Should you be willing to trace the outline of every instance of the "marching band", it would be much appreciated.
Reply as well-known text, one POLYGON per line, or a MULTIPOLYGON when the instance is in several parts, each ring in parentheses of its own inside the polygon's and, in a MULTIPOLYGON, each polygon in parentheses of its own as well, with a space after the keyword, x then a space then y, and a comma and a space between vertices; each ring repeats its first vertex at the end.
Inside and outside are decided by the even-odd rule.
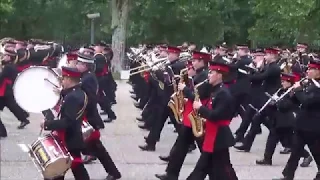
MULTIPOLYGON (((281 142, 283 147, 282 154, 291 154, 283 173, 281 180, 292 180, 300 158, 304 158, 301 167, 307 167, 314 159, 319 168, 318 145, 320 137, 317 119, 319 114, 317 105, 320 93, 319 84, 320 63, 318 54, 314 53, 307 54, 307 44, 299 43, 294 52, 276 47, 250 50, 247 45, 242 44, 230 50, 226 43, 220 45, 209 51, 204 47, 201 51, 195 51, 194 44, 188 47, 185 43, 179 47, 180 51, 175 47, 162 45, 139 47, 138 49, 132 48, 128 55, 131 61, 131 74, 129 82, 133 88, 131 97, 137 101, 136 107, 142 109, 141 117, 136 120, 143 122, 139 127, 150 131, 149 136, 145 138, 146 144, 138 147, 145 151, 155 151, 165 119, 169 117, 178 133, 177 139, 167 155, 158 157, 168 163, 164 174, 155 174, 157 178, 163 180, 178 180, 181 168, 187 154, 198 147, 201 154, 194 169, 187 179, 204 179, 208 175, 209 179, 226 180, 238 179, 230 161, 229 149, 232 145, 235 149, 246 152, 250 152, 256 136, 261 133, 261 123, 269 129, 269 133, 263 158, 256 161, 256 165, 272 165, 272 159, 277 143, 281 142), (239 115, 242 121, 234 136, 229 128, 230 120, 239 115), (164 102, 160 112, 159 106, 159 101, 164 102), (304 148, 305 144, 309 147, 310 153, 304 148), (167 56, 166 60, 157 61, 167 56), (167 110, 166 103, 169 108, 169 116, 167 110), (187 60, 183 57, 188 53, 187 60), (182 68, 180 63, 185 64, 182 68)), ((316 174, 315 180, 320 179, 320 173, 316 174)))
MULTIPOLYGON (((237 180, 238 178, 231 161, 229 149, 233 147, 239 151, 250 152, 257 134, 261 134, 261 123, 270 130, 265 147, 264 156, 256 161, 256 165, 272 165, 272 158, 279 141, 284 148, 281 152, 290 156, 279 180, 293 180, 300 158, 304 158, 301 167, 308 167, 313 160, 320 167, 319 145, 320 137, 320 130, 318 105, 320 105, 320 56, 315 53, 307 54, 307 44, 298 43, 295 53, 278 47, 250 50, 247 45, 242 44, 231 50, 225 42, 210 50, 203 48, 198 52, 194 43, 183 43, 182 47, 171 46, 164 44, 133 47, 126 53, 130 63, 130 78, 128 82, 134 88, 131 92, 137 108, 142 109, 139 128, 148 130, 149 134, 145 138, 145 144, 138 146, 143 151, 156 151, 156 145, 160 140, 162 130, 168 118, 178 134, 176 140, 167 155, 158 157, 167 163, 165 173, 154 175, 160 180, 178 180, 185 159, 188 153, 198 148, 201 154, 193 170, 186 180, 203 180, 208 176, 210 180, 237 180), (229 126, 233 118, 241 116, 241 124, 234 134, 229 126), (305 149, 306 144, 311 152, 305 149)), ((103 42, 64 53, 64 48, 56 43, 33 40, 26 42, 3 38, 0 42, 1 71, 0 80, 0 88, 1 108, 8 107, 21 123, 18 128, 23 130, 30 122, 28 118, 30 112, 42 113, 46 119, 39 126, 49 134, 39 137, 28 149, 29 155, 45 179, 61 180, 70 168, 76 180, 86 180, 90 178, 84 164, 98 159, 107 173, 107 180, 120 179, 122 176, 100 139, 100 132, 106 124, 113 121, 117 118, 111 107, 116 103, 115 93, 117 86, 110 72, 111 61, 113 57, 112 49, 103 42), (48 99, 44 98, 34 102, 43 106, 33 106, 23 97, 23 93, 18 88, 26 77, 33 80, 38 87, 48 94, 48 99), (102 119, 96 106, 101 106, 102 114, 108 114, 108 119, 102 119)), ((0 121, 0 137, 6 137, 7 133, 4 124, 0 121)), ((320 180, 320 170, 313 179, 320 180)))

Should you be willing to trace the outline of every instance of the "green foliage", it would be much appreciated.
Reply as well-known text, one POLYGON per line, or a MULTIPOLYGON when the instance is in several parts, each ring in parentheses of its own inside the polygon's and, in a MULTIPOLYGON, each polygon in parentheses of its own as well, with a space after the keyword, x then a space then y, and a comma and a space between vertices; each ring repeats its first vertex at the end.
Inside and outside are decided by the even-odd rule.
MULTIPOLYGON (((230 44, 239 43, 250 43, 261 46, 280 44, 292 45, 298 41, 306 42, 316 46, 320 46, 320 0, 204 0, 197 0, 193 1, 185 0, 131 0, 127 36, 127 43, 136 44, 141 42, 154 43, 168 42, 174 44, 180 44, 184 41, 193 41, 200 44, 214 44, 218 42, 225 41, 230 44)), ((85 16, 89 13, 101 12, 101 17, 95 20, 96 34, 96 39, 102 39, 110 41, 112 37, 110 0, 0 0, 0 37, 13 37, 22 39, 33 38, 40 38, 76 44, 90 42, 90 20, 85 16)), ((118 4, 122 2, 118 0, 118 4)))

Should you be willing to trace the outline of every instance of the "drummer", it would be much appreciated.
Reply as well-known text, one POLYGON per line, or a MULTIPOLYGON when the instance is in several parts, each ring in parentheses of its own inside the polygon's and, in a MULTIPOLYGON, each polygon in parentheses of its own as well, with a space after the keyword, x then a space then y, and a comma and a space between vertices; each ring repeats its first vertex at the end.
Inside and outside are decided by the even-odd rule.
MULTIPOLYGON (((62 82, 61 82, 63 90, 61 91, 61 95, 63 99, 61 106, 60 112, 60 116, 58 120, 47 120, 41 123, 40 127, 46 130, 51 131, 55 131, 59 138, 66 147, 74 159, 71 166, 72 172, 76 180, 88 180, 90 179, 87 171, 81 159, 81 153, 85 147, 82 135, 82 131, 81 127, 85 109, 87 105, 87 96, 85 92, 81 89, 80 84, 81 73, 75 68, 62 66, 62 71, 62 82)), ((63 180, 65 175, 60 175, 62 176, 54 180, 63 180)))
POLYGON ((2 111, 5 106, 17 117, 17 119, 21 122, 17 129, 22 129, 30 123, 31 122, 27 119, 29 115, 29 114, 24 111, 17 103, 13 95, 13 83, 18 75, 18 71, 16 67, 13 62, 18 58, 18 54, 14 51, 13 47, 9 47, 4 49, 4 56, 1 62, 2 64, 2 71, 0 75, 0 103, 1 101, 0 107, 0 111, 1 109, 2 111))
MULTIPOLYGON (((85 91, 88 96, 88 105, 85 111, 86 119, 89 123, 95 130, 91 135, 86 141, 86 146, 88 151, 90 151, 85 154, 91 154, 97 157, 107 173, 108 173, 107 180, 115 180, 121 178, 121 175, 113 161, 111 157, 102 143, 100 139, 100 134, 99 130, 104 128, 104 124, 99 113, 97 108, 98 98, 98 81, 94 73, 95 65, 94 59, 92 55, 88 54, 78 53, 78 60, 77 67, 80 72, 82 72, 81 85, 82 89, 85 91)), ((90 156, 86 156, 85 161, 89 162, 91 160, 96 158, 90 156)))

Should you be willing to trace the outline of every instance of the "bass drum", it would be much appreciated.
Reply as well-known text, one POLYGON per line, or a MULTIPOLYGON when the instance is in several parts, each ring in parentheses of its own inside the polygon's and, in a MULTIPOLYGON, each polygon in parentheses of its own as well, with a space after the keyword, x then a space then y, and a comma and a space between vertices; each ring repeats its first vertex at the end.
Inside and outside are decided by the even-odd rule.
POLYGON ((19 106, 23 109, 28 112, 35 113, 40 113, 45 110, 52 108, 57 104, 60 98, 59 94, 55 93, 54 90, 55 87, 60 87, 60 81, 58 75, 52 70, 47 67, 39 66, 33 66, 26 69, 19 74, 16 79, 13 85, 13 89, 14 97, 19 106))

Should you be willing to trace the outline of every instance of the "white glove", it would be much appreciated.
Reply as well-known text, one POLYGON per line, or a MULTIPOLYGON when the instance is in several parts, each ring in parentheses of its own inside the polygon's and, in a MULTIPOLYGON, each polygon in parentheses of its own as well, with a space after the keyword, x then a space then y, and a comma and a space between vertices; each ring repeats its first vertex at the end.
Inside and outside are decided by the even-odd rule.
POLYGON ((157 71, 159 68, 157 66, 153 66, 152 69, 152 71, 157 71))

